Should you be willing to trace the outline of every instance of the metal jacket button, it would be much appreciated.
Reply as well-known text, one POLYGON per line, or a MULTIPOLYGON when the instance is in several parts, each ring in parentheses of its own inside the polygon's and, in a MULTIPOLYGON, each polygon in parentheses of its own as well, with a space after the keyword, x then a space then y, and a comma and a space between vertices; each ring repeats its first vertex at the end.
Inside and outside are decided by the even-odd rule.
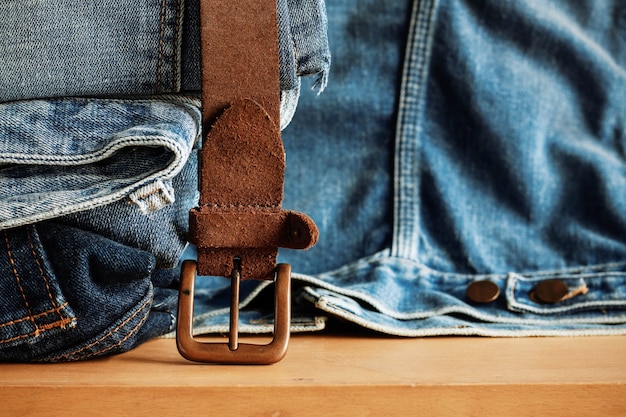
POLYGON ((541 282, 536 285, 531 293, 531 297, 534 297, 539 303, 552 304, 557 303, 564 300, 569 293, 569 288, 562 280, 556 279, 550 279, 541 282))
POLYGON ((499 297, 500 291, 498 285, 491 281, 487 280, 483 280, 481 281, 476 281, 472 283, 468 286, 466 290, 466 294, 467 298, 476 303, 489 303, 494 301, 499 297))

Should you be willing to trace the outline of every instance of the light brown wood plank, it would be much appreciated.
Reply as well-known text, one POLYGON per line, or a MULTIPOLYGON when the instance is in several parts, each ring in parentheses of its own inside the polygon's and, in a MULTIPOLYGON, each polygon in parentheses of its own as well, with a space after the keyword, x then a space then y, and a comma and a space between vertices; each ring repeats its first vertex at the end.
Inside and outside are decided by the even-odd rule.
POLYGON ((293 337, 287 357, 280 363, 269 366, 226 366, 193 364, 179 357, 172 339, 154 340, 129 353, 102 360, 77 363, 44 365, 0 364, 0 415, 38 416, 42 415, 175 416, 197 413, 201 415, 266 416, 369 416, 373 415, 478 416, 552 415, 575 416, 626 415, 626 337, 544 338, 499 339, 477 338, 444 338, 404 339, 332 335, 299 335, 293 337))

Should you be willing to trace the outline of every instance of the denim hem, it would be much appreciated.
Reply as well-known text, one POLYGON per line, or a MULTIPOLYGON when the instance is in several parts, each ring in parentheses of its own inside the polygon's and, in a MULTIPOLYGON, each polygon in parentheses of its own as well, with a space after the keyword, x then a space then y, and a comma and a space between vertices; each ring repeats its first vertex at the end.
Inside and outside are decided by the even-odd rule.
MULTIPOLYGON (((228 332, 230 316, 230 282, 222 277, 197 277, 196 282, 196 300, 194 308, 193 333, 197 335, 211 333, 221 333, 228 332)), ((241 299, 240 304, 239 329, 240 333, 255 334, 261 334, 273 332, 274 318, 273 305, 266 306, 261 300, 260 306, 256 301, 263 298, 267 294, 273 291, 274 287, 272 281, 262 281, 249 280, 241 282, 241 299)), ((292 313, 291 332, 305 332, 318 331, 325 328, 326 318, 322 315, 316 315, 301 311, 297 307, 296 301, 292 313)))
MULTIPOLYGON (((626 334, 626 302, 621 294, 626 293, 626 263, 615 263, 563 270, 494 274, 455 274, 432 270, 411 260, 389 256, 388 250, 328 273, 316 276, 294 273, 292 279, 299 287, 294 292, 294 304, 296 311, 292 325, 293 331, 318 331, 324 328, 327 314, 384 334, 410 337, 448 335, 467 335, 505 337, 536 336, 569 336, 626 334), (588 291, 553 305, 541 304, 533 300, 530 294, 535 284, 556 277, 560 278, 574 289, 584 284, 588 291), (496 301, 483 305, 477 305, 467 298, 465 291, 470 283, 489 279, 500 287, 501 293, 496 301)), ((197 297, 196 308, 201 312, 194 320, 194 334, 228 332, 228 325, 227 288, 211 293, 209 298, 197 297), (215 304, 216 299, 221 299, 222 306, 215 304)), ((242 306, 240 332, 245 333, 266 333, 272 331, 272 316, 268 309, 256 309, 246 310, 263 291, 271 287, 271 283, 260 283, 246 293, 242 306)))
POLYGON ((529 322, 507 323, 474 323, 470 320, 458 319, 454 314, 463 313, 452 309, 444 309, 435 316, 423 319, 418 324, 412 323, 407 326, 403 323, 396 323, 383 314, 374 313, 370 316, 356 313, 339 305, 334 297, 330 298, 317 294, 314 289, 309 289, 309 300, 321 311, 326 312, 330 315, 347 321, 376 332, 392 336, 407 337, 465 336, 502 337, 551 337, 602 336, 626 335, 626 317, 622 317, 622 321, 614 324, 565 323, 553 325, 544 325, 547 323, 529 322))
POLYGON ((626 334, 626 324, 626 263, 615 263, 551 271, 538 271, 533 273, 479 274, 453 274, 432 270, 413 261, 388 256, 386 252, 350 265, 334 272, 315 277, 295 274, 294 279, 308 283, 301 295, 320 310, 370 329, 392 335, 407 336, 442 335, 469 335, 506 336, 543 335, 626 334), (584 284, 586 291, 555 304, 542 304, 533 300, 531 293, 534 285, 548 279, 561 279, 574 290, 584 284), (468 299, 465 292, 470 283, 486 280, 493 282, 502 290, 499 298, 490 304, 478 305, 468 299))
POLYGON ((138 203, 139 208, 145 212, 157 210, 174 202, 171 180, 184 168, 200 132, 200 110, 193 105, 170 101, 90 99, 69 98, 46 101, 31 101, 0 104, 0 148, 0 163, 5 164, 4 175, 0 180, 4 192, 0 191, 0 230, 41 221, 106 205, 127 198, 138 203))
MULTIPOLYGON (((242 334, 254 335, 271 334, 274 330, 274 319, 273 314, 263 309, 248 310, 240 313, 238 331, 242 334)), ((290 328, 290 333, 302 333, 319 332, 325 330, 328 319, 321 310, 318 314, 310 316, 304 315, 292 317, 290 328)), ((200 325, 194 325, 193 332, 194 335, 220 334, 228 334, 229 330, 229 313, 222 313, 213 317, 200 325)), ((172 338, 176 336, 175 331, 162 336, 166 338, 172 338)))

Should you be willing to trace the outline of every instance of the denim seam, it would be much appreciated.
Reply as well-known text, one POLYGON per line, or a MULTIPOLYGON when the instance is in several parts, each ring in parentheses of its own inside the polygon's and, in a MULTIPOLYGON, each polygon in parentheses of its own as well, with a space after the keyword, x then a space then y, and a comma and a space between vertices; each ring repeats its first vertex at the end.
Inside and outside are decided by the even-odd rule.
MULTIPOLYGON (((440 326, 433 326, 416 329, 403 329, 388 325, 374 323, 356 314, 338 307, 324 299, 314 299, 309 301, 314 302, 316 307, 323 311, 337 316, 355 323, 372 330, 392 335, 407 337, 442 336, 443 335, 509 337, 536 336, 561 336, 567 334, 567 331, 563 331, 556 329, 544 329, 538 328, 531 330, 519 329, 509 330, 493 329, 482 327, 474 327, 467 325, 450 327, 440 326)), ((620 326, 591 329, 587 328, 578 330, 569 330, 580 336, 585 335, 619 335, 626 334, 626 329, 623 327, 624 321, 619 322, 607 323, 599 323, 601 324, 612 324, 620 326)), ((522 322, 516 321, 515 324, 521 324, 542 325, 550 322, 550 320, 533 322, 522 322)), ((588 322, 582 321, 581 324, 588 324, 588 322)), ((575 320, 569 324, 576 324, 575 320)), ((497 319, 494 323, 500 323, 497 319)), ((503 322, 505 325, 509 322, 503 322)))
POLYGON ((298 67, 299 67, 298 62, 299 64, 299 55, 298 50, 296 46, 296 41, 292 30, 289 30, 290 39, 292 46, 294 57, 296 64, 296 69, 298 70, 297 75, 300 76, 302 75, 298 67))
POLYGON ((56 328, 64 328, 76 320, 70 317, 63 317, 61 311, 69 304, 67 303, 58 306, 51 293, 49 282, 44 273, 32 242, 32 236, 29 229, 27 232, 31 252, 40 271, 41 277, 47 290, 47 294, 51 304, 52 308, 43 312, 34 314, 22 285, 22 280, 17 270, 10 243, 7 234, 3 233, 4 237, 6 252, 19 290, 26 309, 28 313, 28 317, 24 317, 0 324, 0 327, 6 327, 27 321, 33 325, 34 331, 27 333, 8 339, 0 341, 0 345, 33 336, 38 337, 44 331, 56 328), (36 320, 50 315, 55 313, 59 318, 59 320, 41 325, 36 320))
MULTIPOLYGON (((452 306, 413 315, 405 314, 396 314, 393 311, 375 306, 379 313, 392 318, 398 321, 406 321, 423 320, 435 317, 453 314, 463 314, 486 323, 512 324, 523 325, 545 325, 550 323, 556 318, 552 316, 541 316, 537 318, 517 317, 501 317, 497 315, 479 312, 471 308, 467 308, 462 306, 452 306)), ((358 317, 360 323, 367 323, 367 319, 361 319, 361 316, 332 302, 332 298, 320 294, 311 287, 305 287, 305 298, 314 303, 316 307, 324 311, 335 314, 353 321, 353 318, 358 317)), ((573 325, 580 324, 591 324, 620 325, 626 323, 626 315, 620 315, 609 318, 585 317, 580 317, 567 319, 559 318, 560 323, 573 325)), ((365 326, 371 328, 372 324, 365 326)))
POLYGON ((27 228, 27 237, 29 244, 30 249, 34 259, 45 285, 47 293, 53 308, 56 310, 60 320, 63 321, 64 317, 62 316, 58 307, 56 301, 52 295, 49 280, 45 273, 34 245, 32 235, 30 228, 27 228))
POLYGON ((74 351, 51 358, 46 359, 46 361, 56 362, 63 359, 70 360, 86 359, 91 357, 98 356, 118 347, 131 337, 136 334, 139 329, 146 321, 149 315, 150 314, 145 314, 144 316, 135 326, 128 330, 128 334, 116 343, 115 344, 106 346, 100 350, 94 352, 90 352, 82 356, 78 355, 82 352, 104 342, 118 332, 123 329, 124 326, 131 321, 151 305, 151 297, 147 297, 146 301, 132 314, 115 327, 95 341, 74 351))
MULTIPOLYGON (((160 179, 170 179, 179 173, 186 161, 182 155, 188 154, 180 144, 165 137, 150 137, 151 146, 160 145, 169 149, 176 148, 176 157, 165 169, 143 178, 116 191, 96 199, 90 196, 84 198, 65 208, 59 208, 54 213, 57 217, 63 215, 98 207, 124 199, 130 194, 148 184, 160 179)), ((120 149, 135 144, 144 144, 142 135, 113 142, 110 146, 85 158, 80 159, 72 157, 56 158, 45 157, 49 163, 51 159, 58 163, 64 163, 68 165, 75 165, 96 162, 108 157, 120 149)), ((40 213, 12 221, 6 221, 3 226, 7 228, 21 225, 27 222, 41 221, 40 213)), ((19 163, 25 160, 37 160, 36 155, 15 154, 5 160, 19 163)))
MULTIPOLYGON (((201 106, 201 100, 191 92, 186 92, 183 94, 177 94, 167 93, 148 95, 142 95, 128 96, 123 98, 115 97, 103 97, 75 96, 60 98, 54 98, 50 101, 62 101, 66 99, 70 99, 76 102, 107 104, 111 103, 116 104, 154 104, 154 101, 164 101, 183 105, 187 108, 190 106, 196 109, 201 106)), ((21 100, 24 101, 35 101, 33 100, 21 100)))
MULTIPOLYGON (((308 275, 293 273, 291 278, 299 280, 320 288, 367 303, 381 313, 398 320, 410 320, 423 319, 440 315, 457 313, 469 315, 483 321, 508 323, 512 318, 505 318, 501 320, 492 315, 479 313, 472 309, 456 306, 435 310, 406 313, 389 309, 378 300, 361 291, 345 288, 322 279, 308 275)), ((397 261, 406 262, 421 269, 428 270, 428 273, 442 277, 449 277, 462 278, 468 280, 476 280, 491 277, 504 281, 512 274, 492 274, 480 275, 439 273, 421 265, 414 260, 390 257, 397 261)), ((360 264, 368 264, 372 266, 377 262, 383 261, 376 256, 377 255, 340 268, 333 273, 323 275, 337 276, 348 273, 360 264)), ((567 271, 571 274, 575 273, 579 275, 571 278, 582 278, 589 275, 581 274, 582 271, 596 270, 602 273, 602 268, 623 266, 623 263, 611 263, 603 265, 597 265, 593 267, 572 269, 567 271)), ((626 320, 626 315, 622 314, 610 320, 605 317, 591 321, 595 323, 612 324, 623 324, 626 320)), ((515 323, 528 324, 544 324, 547 319, 523 319, 515 319, 515 323)), ((602 307, 624 309, 625 303, 618 301, 611 301, 598 306, 602 307)), ((579 323, 584 324, 590 322, 586 317, 567 319, 568 323, 579 323)), ((624 272, 612 271, 606 271, 603 275, 624 275, 624 272)), ((581 307, 587 311, 590 307, 595 307, 596 301, 581 307)), ((310 288, 318 298, 325 297, 318 294, 314 289, 310 288)), ((545 272, 546 276, 555 276, 545 272)))
POLYGON ((157 92, 161 92, 162 86, 162 73, 164 41, 165 19, 166 0, 161 0, 160 22, 159 33, 159 41, 157 59, 157 67, 156 90, 157 92))
MULTIPOLYGON (((0 345, 6 344, 31 337, 40 337, 43 331, 60 328, 65 328, 69 325, 77 321, 73 318, 63 318, 63 319, 43 325, 39 325, 31 332, 18 335, 8 339, 0 340, 0 345)), ((68 306, 68 302, 58 307, 35 315, 14 320, 0 324, 0 328, 5 327, 13 326, 25 321, 32 321, 54 314, 59 315, 60 311, 68 306)))
MULTIPOLYGON (((61 305, 31 316, 21 318, 2 323, 0 323, 0 328, 11 326, 28 320, 35 319, 49 315, 54 314, 59 315, 59 311, 63 309, 68 306, 68 302, 61 305)), ((0 343, 4 343, 8 340, 2 340, 0 343)), ((64 322, 69 319, 63 319, 64 322)), ((53 322, 56 323, 60 323, 61 321, 60 319, 59 322, 53 322)))
POLYGON ((35 328, 34 333, 36 337, 40 332, 40 331, 36 322, 33 318, 33 313, 30 306, 27 298, 21 283, 21 279, 16 267, 15 261, 9 240, 8 235, 4 233, 4 238, 6 251, 12 270, 14 276, 24 304, 31 322, 35 328))
MULTIPOLYGON (((626 269, 626 262, 612 262, 600 264, 578 266, 569 268, 557 269, 550 269, 534 271, 509 271, 501 273, 463 273, 447 272, 434 269, 415 260, 407 258, 390 255, 387 249, 349 264, 348 264, 329 272, 321 274, 331 276, 343 275, 363 266, 369 266, 382 264, 390 260, 424 271, 429 275, 436 276, 440 278, 451 278, 481 280, 492 278, 502 280, 506 279, 509 274, 514 273, 525 278, 562 277, 566 277, 574 275, 581 276, 591 273, 603 273, 605 274, 626 272, 621 270, 626 269)), ((292 275, 305 277, 310 275, 299 274, 295 272, 292 275)))
POLYGON ((397 161, 394 172, 394 215, 392 252, 395 256, 415 259, 419 251, 419 214, 417 208, 419 202, 415 200, 415 184, 419 184, 420 171, 417 165, 423 117, 425 80, 427 76, 431 45, 433 40, 433 24, 437 0, 414 0, 412 14, 413 18, 405 50, 406 63, 403 69, 397 121, 395 160, 397 161))
POLYGON ((180 51, 182 47, 182 40, 180 37, 180 26, 182 18, 182 9, 181 0, 177 0, 176 5, 175 17, 174 36, 174 44, 175 50, 173 56, 173 76, 174 90, 179 91, 181 82, 179 79, 180 51))
MULTIPOLYGON (((499 279, 505 279, 509 274, 513 273, 527 278, 538 277, 536 278, 547 277, 566 277, 572 275, 582 275, 588 273, 594 273, 594 271, 616 272, 620 271, 609 271, 616 269, 626 269, 626 262, 613 262, 590 265, 583 265, 574 267, 557 269, 549 269, 534 271, 510 271, 499 273, 463 273, 447 272, 433 269, 415 260, 402 257, 398 257, 390 256, 401 263, 407 262, 411 265, 422 270, 426 270, 428 274, 444 278, 451 277, 469 279, 486 279, 490 278, 499 279)), ((371 262, 379 262, 381 258, 376 255, 364 259, 366 264, 371 264, 371 262)), ((344 269, 349 270, 353 268, 351 264, 334 271, 335 273, 344 269)))
MULTIPOLYGON (((187 153, 177 142, 167 137, 160 135, 137 135, 113 141, 106 147, 89 154, 59 156, 18 153, 10 153, 0 154, 7 163, 41 162, 52 163, 69 166, 80 166, 92 163, 99 162, 112 156, 118 151, 128 146, 139 145, 144 145, 147 138, 150 142, 149 146, 163 146, 169 149, 174 148, 182 155, 187 153)), ((179 160, 184 159, 179 157, 175 167, 183 166, 184 162, 179 160)), ((172 171, 171 169, 166 171, 172 171)))

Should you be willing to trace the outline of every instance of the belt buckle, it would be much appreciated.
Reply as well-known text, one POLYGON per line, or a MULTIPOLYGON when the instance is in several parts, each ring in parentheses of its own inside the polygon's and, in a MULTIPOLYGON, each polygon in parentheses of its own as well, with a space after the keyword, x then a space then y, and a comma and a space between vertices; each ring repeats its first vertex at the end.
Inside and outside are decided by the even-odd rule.
POLYGON ((234 268, 231 277, 231 297, 229 339, 228 343, 200 342, 193 337, 194 289, 197 267, 196 262, 191 260, 185 260, 182 265, 178 312, 178 317, 176 337, 178 350, 182 356, 190 361, 221 364, 249 364, 268 365, 280 361, 286 354, 290 336, 291 302, 290 288, 291 284, 291 268, 289 264, 278 264, 276 269, 275 288, 275 304, 274 333, 272 341, 267 344, 259 344, 239 343, 238 338, 239 286, 241 277, 238 269, 234 268))

